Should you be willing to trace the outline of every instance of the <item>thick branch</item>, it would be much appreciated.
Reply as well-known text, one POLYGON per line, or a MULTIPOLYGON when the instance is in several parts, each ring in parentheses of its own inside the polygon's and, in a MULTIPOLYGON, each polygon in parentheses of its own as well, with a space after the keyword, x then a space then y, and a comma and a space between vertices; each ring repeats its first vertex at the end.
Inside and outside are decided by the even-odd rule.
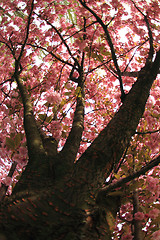
MULTIPOLYGON (((105 179, 110 173, 114 165, 116 166, 121 158, 133 135, 134 135, 140 119, 143 115, 145 109, 145 105, 148 98, 151 87, 153 82, 156 78, 160 65, 160 51, 157 52, 155 61, 148 66, 149 67, 141 71, 137 80, 130 91, 127 95, 124 104, 120 108, 113 118, 109 123, 106 128, 103 129, 99 135, 81 157, 76 165, 75 174, 75 178, 79 179, 81 175, 81 171, 86 171, 85 181, 88 182, 88 186, 91 184, 95 185, 98 189, 99 184, 103 184, 105 179), (93 169, 92 171, 89 169, 93 169)), ((87 184, 84 184, 84 188, 87 188, 87 184)))
MULTIPOLYGON (((122 77, 123 76, 132 77, 138 77, 139 71, 130 72, 126 71, 125 72, 121 72, 122 77)), ((160 71, 158 71, 157 74, 160 74, 160 71)))
POLYGON ((160 165, 160 154, 158 157, 154 159, 145 166, 140 169, 140 170, 135 172, 127 177, 121 179, 113 183, 112 183, 105 187, 100 191, 99 192, 100 196, 103 193, 105 196, 112 191, 113 191, 118 188, 121 187, 127 183, 145 174, 154 167, 158 165, 159 163, 160 165))
POLYGON ((53 176, 54 174, 50 166, 49 159, 46 153, 40 133, 36 124, 36 121, 33 112, 32 106, 27 90, 23 84, 22 80, 17 76, 14 76, 15 79, 18 85, 18 89, 19 89, 23 104, 24 110, 24 126, 27 142, 27 144, 29 160, 25 170, 22 175, 19 181, 16 185, 13 191, 15 193, 19 191, 21 191, 27 188, 28 189, 32 189, 43 188, 49 181, 53 182, 53 176))
POLYGON ((36 124, 35 117, 34 117, 32 104, 28 93, 26 88, 23 83, 22 78, 21 80, 20 75, 22 71, 23 70, 20 62, 29 36, 29 29, 31 21, 31 17, 33 10, 34 0, 33 0, 31 6, 30 14, 29 14, 26 32, 26 36, 23 44, 22 45, 21 50, 19 56, 15 61, 15 71, 13 77, 17 83, 20 94, 22 100, 24 111, 24 127, 27 140, 27 144, 29 159, 28 165, 23 173, 21 178, 20 180, 14 189, 14 192, 19 191, 26 188, 31 189, 29 188, 34 188, 41 187, 46 184, 47 179, 52 174, 48 172, 49 169, 49 163, 46 161, 47 159, 41 136, 36 124), (43 175, 43 181, 40 181, 42 178, 43 175))
MULTIPOLYGON (((73 163, 75 160, 80 144, 84 127, 84 74, 82 69, 83 67, 82 65, 81 70, 79 70, 80 75, 77 80, 78 84, 77 90, 79 90, 77 97, 77 100, 76 109, 74 113, 74 116, 71 130, 64 146, 61 152, 61 153, 64 159, 65 158, 67 157, 67 162, 70 166, 71 163, 73 166, 73 163)), ((73 69, 74 72, 74 68, 70 71, 72 72, 73 69)), ((72 76, 73 73, 71 73, 72 76)))
POLYGON ((41 138, 39 132, 37 128, 35 119, 33 113, 33 109, 32 104, 30 100, 29 95, 26 88, 23 83, 23 82, 20 78, 20 74, 22 70, 20 63, 22 55, 28 39, 29 35, 29 29, 31 21, 31 18, 33 10, 34 4, 34 0, 32 0, 30 13, 29 13, 26 31, 26 36, 23 44, 22 45, 21 50, 19 56, 17 60, 15 60, 15 72, 13 76, 13 77, 17 83, 19 91, 21 96, 24 109, 24 126, 27 140, 27 144, 29 157, 33 157, 36 154, 44 152, 44 151, 41 138))
POLYGON ((41 153, 44 151, 41 138, 39 132, 37 128, 35 119, 33 113, 33 108, 28 94, 27 90, 23 84, 22 80, 16 75, 15 77, 22 100, 24 109, 24 125, 27 141, 28 151, 29 157, 33 157, 33 155, 34 155, 41 152, 41 153))
POLYGON ((76 157, 80 144, 83 131, 84 125, 84 97, 80 96, 81 97, 77 97, 77 104, 76 109, 74 114, 73 125, 72 123, 72 128, 67 139, 62 151, 60 152, 64 155, 62 156, 67 156, 68 159, 73 163, 76 157))
MULTIPOLYGON (((3 201, 3 200, 6 195, 7 189, 8 191, 8 186, 7 186, 4 184, 2 184, 0 188, 0 202, 3 201)), ((17 163, 15 162, 13 162, 9 172, 8 174, 9 175, 7 176, 12 178, 13 175, 16 169, 17 163)))

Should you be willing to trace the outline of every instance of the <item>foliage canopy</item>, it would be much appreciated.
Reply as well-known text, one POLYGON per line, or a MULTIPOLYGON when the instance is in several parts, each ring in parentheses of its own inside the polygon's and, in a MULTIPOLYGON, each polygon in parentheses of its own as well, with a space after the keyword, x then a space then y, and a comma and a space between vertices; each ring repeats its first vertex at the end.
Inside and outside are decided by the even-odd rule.
POLYGON ((0 232, 5 239, 43 239, 132 239, 138 240, 145 239, 160 239, 160 207, 159 203, 160 191, 159 179, 160 169, 158 165, 160 161, 160 124, 159 120, 160 114, 160 41, 159 37, 160 27, 160 4, 158 0, 151 1, 115 0, 66 0, 62 1, 10 0, 1 0, 0 5, 0 118, 0 174, 1 223, 0 232))

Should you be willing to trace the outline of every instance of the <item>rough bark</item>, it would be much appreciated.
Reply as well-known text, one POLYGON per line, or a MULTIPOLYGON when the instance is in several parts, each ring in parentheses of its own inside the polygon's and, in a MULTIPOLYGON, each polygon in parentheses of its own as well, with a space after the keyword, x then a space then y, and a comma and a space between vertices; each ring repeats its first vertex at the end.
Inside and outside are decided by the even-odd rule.
MULTIPOLYGON (((1 224, 0 231, 8 240, 31 239, 40 240, 46 238, 47 240, 52 239, 111 239, 112 228, 107 223, 107 214, 111 214, 114 219, 119 206, 119 198, 105 195, 100 201, 96 202, 96 196, 103 184, 106 174, 109 174, 111 170, 119 161, 128 143, 135 132, 139 121, 143 114, 145 106, 149 93, 151 87, 159 68, 160 52, 158 52, 154 63, 142 70, 139 74, 137 81, 133 86, 131 90, 128 94, 125 101, 108 125, 99 135, 92 144, 81 157, 76 164, 73 163, 74 169, 67 175, 61 176, 61 178, 56 178, 52 181, 49 180, 53 175, 47 179, 43 177, 45 166, 43 170, 38 171, 39 177, 34 173, 35 169, 40 167, 47 155, 40 151, 44 146, 43 141, 39 144, 39 152, 30 155, 30 161, 36 164, 30 164, 19 182, 19 186, 11 197, 6 197, 1 206, 0 222, 1 224), (31 182, 27 179, 27 175, 32 178, 31 182), (114 208, 109 206, 114 201, 114 208), (30 183, 34 184, 38 187, 30 186, 30 183), (26 186, 23 190, 20 186, 26 186)), ((56 161, 60 160, 64 155, 55 154, 56 161)), ((32 119, 34 114, 28 114, 24 118, 32 119)), ((30 137, 28 134, 28 144, 30 144, 30 137)), ((38 148, 37 141, 34 146, 38 148)))
MULTIPOLYGON (((16 58, 12 49, 10 50, 15 60, 15 71, 13 78, 17 83, 24 109, 24 126, 27 142, 29 161, 27 166, 13 192, 12 196, 6 197, 1 204, 0 211, 0 237, 9 240, 45 240, 61 240, 93 240, 102 239, 107 240, 111 239, 115 219, 119 206, 120 201, 119 196, 114 196, 107 194, 98 195, 102 188, 105 178, 110 174, 112 170, 118 163, 136 130, 138 124, 143 114, 152 84, 156 77, 160 67, 160 50, 156 55, 154 62, 150 61, 146 63, 145 67, 139 72, 137 80, 124 100, 124 95, 121 74, 117 61, 113 45, 107 28, 102 21, 91 9, 87 8, 86 3, 80 0, 78 1, 93 14, 105 32, 107 41, 110 47, 115 68, 120 82, 121 92, 121 98, 123 98, 123 104, 108 125, 103 129, 99 135, 76 163, 75 159, 80 143, 83 130, 84 113, 83 74, 83 60, 80 66, 78 62, 73 56, 68 46, 58 31, 57 33, 66 47, 71 57, 75 62, 80 75, 78 85, 81 89, 81 94, 77 96, 77 104, 71 131, 64 147, 60 153, 56 152, 57 142, 41 133, 36 123, 31 102, 28 93, 20 76, 22 69, 20 62, 28 38, 31 19, 34 5, 34 1, 32 1, 30 13, 28 17, 26 32, 26 36, 18 58, 16 58), (113 225, 107 222, 109 218, 113 221, 113 225)), ((152 42, 150 40, 150 50, 152 46, 152 42)), ((152 54, 148 55, 151 61, 152 54)))
MULTIPOLYGON (((147 65, 139 72, 139 76, 137 80, 126 97, 124 104, 120 107, 119 111, 115 114, 114 118, 108 124, 85 152, 75 166, 74 180, 78 180, 82 179, 80 185, 81 185, 80 190, 84 185, 85 192, 89 186, 93 183, 94 189, 97 189, 103 184, 105 178, 118 163, 121 157, 131 138, 135 133, 139 121, 142 116, 145 109, 145 105, 149 95, 150 89, 154 80, 159 69, 160 59, 160 51, 159 51, 154 62, 154 63, 147 65), (82 168, 85 173, 81 176, 82 168)), ((78 193, 77 202, 81 201, 78 193)))

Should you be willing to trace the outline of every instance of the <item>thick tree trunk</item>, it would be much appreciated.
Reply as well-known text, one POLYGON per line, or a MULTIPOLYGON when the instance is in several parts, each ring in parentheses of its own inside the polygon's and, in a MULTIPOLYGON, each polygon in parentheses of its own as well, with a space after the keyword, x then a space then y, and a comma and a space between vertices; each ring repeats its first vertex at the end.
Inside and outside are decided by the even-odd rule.
MULTIPOLYGON (((133 134, 134 134, 140 119, 142 117, 151 86, 156 77, 160 64, 160 52, 158 52, 155 61, 139 73, 138 79, 127 96, 124 103, 105 129, 99 135, 92 144, 81 157, 78 162, 74 165, 74 157, 70 161, 70 165, 72 162, 72 167, 66 171, 65 160, 63 165, 63 160, 67 159, 67 150, 59 154, 55 153, 52 157, 52 162, 54 166, 55 174, 50 174, 49 162, 51 157, 46 154, 43 142, 34 123, 33 114, 29 107, 29 111, 25 110, 25 125, 27 124, 27 120, 33 123, 32 128, 35 128, 34 141, 30 142, 30 129, 26 125, 27 133, 27 143, 30 149, 29 158, 29 163, 12 195, 5 198, 1 205, 0 218, 0 233, 8 240, 31 240, 29 239, 38 240, 61 240, 84 240, 111 239, 111 235, 114 227, 114 219, 119 206, 119 199, 104 195, 102 200, 96 201, 96 196, 101 189, 104 182, 105 178, 118 163, 133 134), (108 219, 110 219, 110 224, 107 223, 108 219)), ((75 128, 82 130, 82 125, 77 125, 75 119, 75 128)), ((21 91, 23 96, 24 90, 21 91)), ((81 122, 81 118, 77 121, 81 122)))

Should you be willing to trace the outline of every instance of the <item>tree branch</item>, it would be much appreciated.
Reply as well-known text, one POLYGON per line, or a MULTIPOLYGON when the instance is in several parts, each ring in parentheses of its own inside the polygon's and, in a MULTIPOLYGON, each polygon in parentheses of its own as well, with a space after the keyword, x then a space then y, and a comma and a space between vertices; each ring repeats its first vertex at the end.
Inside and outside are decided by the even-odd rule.
POLYGON ((39 187, 43 187, 46 183, 46 181, 53 181, 53 175, 51 179, 52 174, 47 156, 39 130, 37 126, 33 111, 33 107, 26 87, 23 83, 22 78, 21 80, 20 75, 23 70, 20 62, 29 36, 29 29, 31 21, 31 17, 33 9, 34 0, 33 0, 31 5, 31 9, 28 17, 28 21, 26 31, 26 36, 24 41, 22 45, 20 53, 17 59, 15 59, 15 71, 12 77, 16 82, 19 90, 23 105, 24 111, 24 126, 27 142, 29 160, 25 170, 22 175, 21 179, 16 185, 13 191, 14 193, 18 191, 24 190, 25 188, 32 189, 39 187), (43 177, 43 181, 41 180, 43 177))
MULTIPOLYGON (((133 232, 134 240, 142 240, 143 236, 142 238, 142 225, 141 221, 134 219, 133 220, 133 227, 134 225, 133 232)), ((137 190, 134 190, 133 193, 133 198, 132 196, 133 202, 133 215, 139 211, 140 207, 139 199, 137 190)))
POLYGON ((153 57, 154 53, 153 41, 153 37, 149 22, 147 17, 137 6, 133 0, 130 1, 133 3, 135 7, 141 14, 144 18, 148 31, 149 39, 150 47, 148 57, 146 61, 146 63, 148 62, 152 62, 153 57))
POLYGON ((123 81, 122 81, 120 68, 119 68, 116 56, 114 47, 108 30, 107 25, 105 25, 100 17, 91 9, 86 5, 86 3, 81 0, 79 0, 79 1, 83 7, 87 9, 96 19, 97 21, 102 27, 105 33, 106 37, 106 39, 110 48, 114 65, 116 69, 118 77, 120 83, 121 97, 122 103, 124 100, 126 95, 123 88, 123 81))
POLYGON ((160 155, 154 159, 147 164, 147 165, 143 167, 138 171, 135 172, 127 177, 121 179, 113 183, 112 183, 105 187, 101 190, 99 192, 97 196, 98 199, 99 195, 103 194, 105 196, 112 191, 113 191, 118 188, 121 187, 127 183, 143 175, 154 167, 158 165, 159 163, 160 165, 160 155))
POLYGON ((140 132, 136 131, 135 134, 142 135, 155 133, 160 131, 160 129, 156 129, 158 130, 152 131, 140 132))
POLYGON ((60 38, 62 42, 65 46, 69 54, 74 61, 75 63, 76 61, 77 66, 80 67, 80 66, 77 60, 73 55, 67 43, 66 42, 66 41, 56 27, 52 24, 46 19, 40 15, 36 13, 35 13, 37 16, 46 21, 47 24, 51 26, 58 35, 60 38))
POLYGON ((28 18, 27 26, 26 31, 26 35, 23 45, 22 43, 21 51, 17 60, 17 62, 20 62, 20 60, 22 56, 23 52, 27 42, 29 34, 29 30, 31 22, 32 13, 33 13, 34 4, 34 0, 32 0, 31 4, 31 8, 28 18))
MULTIPOLYGON (((80 190, 83 186, 86 192, 88 187, 91 184, 98 188, 99 185, 104 183, 105 180, 109 175, 113 168, 113 167, 117 165, 130 141, 132 136, 134 135, 140 119, 143 115, 145 109, 145 105, 149 96, 150 90, 153 83, 156 78, 160 65, 160 50, 156 55, 155 61, 147 68, 139 74, 138 78, 127 95, 124 103, 106 127, 102 130, 98 136, 88 148, 77 162, 75 166, 74 179, 81 179, 81 171, 86 171, 86 175, 85 180, 88 184, 81 184, 80 190)), ((78 198, 77 201, 81 201, 78 198)))
MULTIPOLYGON (((78 85, 77 90, 80 92, 78 92, 76 109, 74 113, 73 123, 72 124, 72 128, 67 139, 65 144, 61 152, 62 155, 67 157, 69 165, 72 164, 76 157, 80 144, 84 127, 84 108, 85 104, 84 95, 84 80, 85 82, 83 69, 84 63, 85 54, 83 51, 82 56, 81 63, 77 65, 77 63, 78 61, 76 58, 74 64, 70 73, 70 79, 75 82, 79 84, 78 85), (79 75, 77 78, 74 78, 73 75, 75 69, 78 71, 79 75), (76 67, 76 65, 77 66, 77 70, 76 67)), ((84 31, 83 38, 85 41, 86 37, 86 20, 84 17, 84 31)))
MULTIPOLYGON (((65 158, 67 157, 69 165, 73 164, 74 161, 76 157, 80 144, 84 127, 84 105, 85 107, 84 98, 84 79, 83 66, 82 64, 81 69, 79 69, 79 74, 80 74, 77 80, 75 81, 78 83, 77 90, 79 91, 77 95, 77 100, 76 109, 74 113, 74 116, 71 130, 64 146, 60 154, 65 158)), ((72 75, 74 70, 74 67, 73 67, 70 75, 72 75)), ((83 65, 83 60, 82 63, 83 65)))
MULTIPOLYGON (((4 184, 2 184, 0 188, 0 202, 3 201, 3 200, 6 195, 7 189, 8 191, 8 186, 7 186, 4 184)), ((13 175, 16 169, 17 163, 15 162, 13 162, 11 166, 10 170, 7 176, 11 178, 12 178, 13 175)))
POLYGON ((24 126, 26 134, 29 157, 32 158, 35 154, 44 152, 42 141, 39 132, 37 128, 35 119, 33 113, 33 109, 32 104, 29 97, 27 90, 22 81, 20 78, 20 74, 22 70, 20 64, 21 58, 29 36, 29 29, 31 21, 31 17, 33 12, 34 2, 34 0, 32 0, 30 13, 29 13, 26 31, 26 36, 23 44, 22 45, 20 53, 17 60, 16 58, 15 61, 15 72, 13 76, 13 77, 17 83, 19 91, 21 96, 24 109, 24 126))
POLYGON ((19 78, 15 72, 14 77, 18 86, 22 100, 24 109, 24 126, 27 140, 28 152, 30 157, 38 153, 40 153, 40 151, 43 151, 43 147, 41 138, 39 132, 37 128, 35 119, 33 113, 33 109, 32 104, 29 97, 27 90, 23 84, 22 80, 19 78))
POLYGON ((49 54, 51 54, 51 56, 52 56, 59 61, 72 67, 73 67, 73 65, 67 61, 64 60, 59 57, 51 51, 49 51, 45 48, 37 45, 31 44, 26 44, 34 48, 40 49, 45 51, 49 54))

